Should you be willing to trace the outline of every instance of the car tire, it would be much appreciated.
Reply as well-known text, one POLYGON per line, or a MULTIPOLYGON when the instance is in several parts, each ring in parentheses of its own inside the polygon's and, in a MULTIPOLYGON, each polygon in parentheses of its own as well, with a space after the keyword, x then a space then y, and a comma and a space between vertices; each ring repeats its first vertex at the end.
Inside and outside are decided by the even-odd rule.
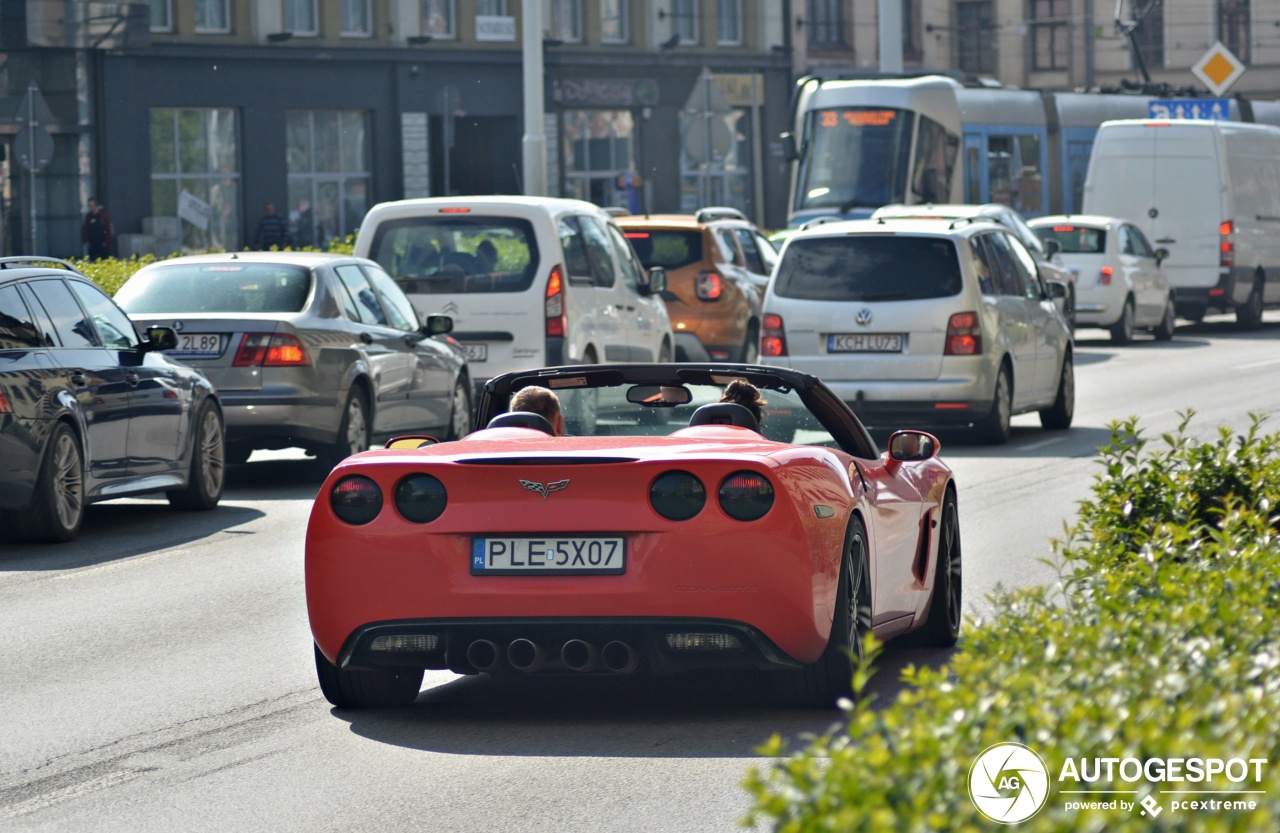
POLYGON ((852 681, 855 666, 864 660, 864 638, 871 630, 872 617, 868 543, 865 528, 860 518, 855 515, 850 521, 844 545, 831 632, 826 648, 817 662, 797 671, 784 673, 790 688, 789 699, 800 705, 822 708, 834 708, 839 699, 853 696, 852 681))
POLYGON ((748 327, 745 339, 740 353, 739 362, 746 364, 757 364, 759 360, 759 342, 758 327, 753 321, 748 327))
POLYGON ((319 687, 328 702, 339 708, 380 708, 410 705, 415 701, 420 691, 424 673, 422 669, 394 671, 360 670, 343 670, 333 664, 313 645, 319 687))
POLYGON ((1050 408, 1039 411, 1039 416, 1043 428, 1050 430, 1064 430, 1070 428, 1073 420, 1075 387, 1074 386, 1074 367, 1072 355, 1067 353, 1062 363, 1055 401, 1050 408))
POLYGON ((957 643, 962 619, 962 554, 957 505, 954 492, 948 490, 944 499, 939 524, 938 560, 928 616, 923 626, 917 630, 904 636, 900 643, 930 647, 952 647, 957 643))
POLYGON ((1155 339, 1163 341, 1171 340, 1174 336, 1176 328, 1176 307, 1174 299, 1172 295, 1167 298, 1165 312, 1159 324, 1154 328, 1153 333, 1155 339))
POLYGON ((1076 297, 1074 285, 1069 285, 1065 303, 1064 316, 1070 332, 1074 335, 1076 328, 1076 297))
POLYGON ((369 410, 365 395, 362 389, 355 387, 349 393, 345 404, 336 442, 323 450, 316 456, 327 473, 352 454, 367 450, 370 444, 369 410))
POLYGON ((214 509, 220 501, 225 481, 225 456, 224 427, 221 414, 213 402, 206 400, 201 406, 196 420, 193 425, 191 455, 187 486, 183 489, 166 491, 170 505, 179 509, 203 511, 214 509))
POLYGON ((673 352, 669 343, 664 340, 658 354, 658 364, 669 364, 673 362, 673 352))
POLYGON ((73 540, 79 533, 83 520, 85 504, 85 468, 83 456, 76 434, 66 422, 57 422, 49 439, 36 481, 32 504, 27 510, 11 514, 18 537, 29 541, 63 543, 73 540))
POLYGON ((1012 386, 1008 365, 1001 367, 997 379, 990 413, 976 424, 975 431, 980 440, 989 444, 1003 444, 1008 441, 1011 431, 1012 403, 1012 386))
POLYGON ((1238 329, 1247 331, 1256 330, 1261 326, 1263 313, 1263 303, 1262 286, 1260 282, 1255 282, 1244 305, 1235 308, 1236 320, 1238 329))
POLYGON ((460 439, 470 431, 471 423, 471 409, 469 380, 460 374, 455 383, 452 399, 450 422, 446 440, 451 441, 460 439))
POLYGON ((1113 345, 1126 345, 1132 342, 1134 333, 1134 325, 1135 313, 1134 302, 1131 296, 1126 298, 1120 318, 1110 327, 1110 340, 1113 345))

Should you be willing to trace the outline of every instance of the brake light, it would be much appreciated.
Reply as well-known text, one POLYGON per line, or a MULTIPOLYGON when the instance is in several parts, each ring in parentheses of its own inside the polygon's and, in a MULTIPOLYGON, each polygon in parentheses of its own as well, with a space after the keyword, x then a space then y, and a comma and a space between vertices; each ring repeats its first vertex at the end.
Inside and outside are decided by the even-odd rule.
POLYGON ((963 312, 954 314, 950 317, 944 351, 944 355, 976 355, 981 353, 982 349, 980 323, 976 312, 963 312))
POLYGON ((1220 267, 1230 267, 1234 265, 1234 241, 1233 236, 1234 226, 1233 221, 1229 220, 1220 224, 1220 267))
POLYGON ((0 414, 8 413, 12 413, 12 407, 2 387, 0 389, 0 414))
POLYGON ((1101 285, 1108 286, 1111 284, 1114 271, 1111 266, 1103 266, 1100 271, 1099 278, 1099 282, 1101 285))
POLYGON ((704 301, 717 301, 721 299, 724 293, 724 278, 720 273, 714 270, 706 270, 697 273, 695 281, 695 293, 698 299, 704 301))
POLYGON ((1073 226, 1066 225, 1068 226, 1056 226, 1052 227, 1052 232, 1067 232, 1065 233, 1073 232, 1077 229, 1073 226))
POLYGON ((310 366, 311 362, 305 348, 297 337, 287 334, 245 333, 242 338, 233 361, 233 366, 240 367, 267 366, 271 367, 290 366, 310 366))
POLYGON ((627 239, 648 239, 651 235, 646 232, 625 232, 623 236, 627 239))
POLYGON ((775 314, 764 314, 762 321, 760 355, 775 357, 788 355, 783 322, 780 316, 775 314))
POLYGON ((563 271, 558 265, 553 268, 549 277, 545 295, 545 332, 547 337, 563 337, 567 331, 566 313, 564 300, 563 271))
POLYGON ((444 214, 458 214, 469 213, 471 209, 468 207, 448 207, 439 209, 439 213, 444 214))

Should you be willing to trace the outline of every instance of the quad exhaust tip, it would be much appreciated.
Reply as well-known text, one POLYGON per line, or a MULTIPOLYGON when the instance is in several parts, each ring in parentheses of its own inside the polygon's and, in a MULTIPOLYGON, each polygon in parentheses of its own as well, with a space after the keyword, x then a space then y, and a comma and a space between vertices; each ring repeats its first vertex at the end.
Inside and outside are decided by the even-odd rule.
POLYGON ((498 665, 499 651, 497 645, 489 640, 480 639, 474 641, 468 646, 466 654, 468 663, 481 672, 490 672, 496 669, 498 665))
POLYGON ((516 670, 529 674, 535 673, 542 668, 546 661, 546 655, 542 647, 528 639, 521 638, 512 641, 507 647, 507 661, 516 670))
POLYGON ((631 674, 638 668, 639 658, 633 647, 625 642, 614 640, 605 644, 600 653, 601 662, 606 669, 616 674, 631 674))
POLYGON ((561 659, 565 667, 576 672, 589 672, 595 669, 598 663, 600 651, 594 644, 578 639, 571 639, 562 645, 561 659))

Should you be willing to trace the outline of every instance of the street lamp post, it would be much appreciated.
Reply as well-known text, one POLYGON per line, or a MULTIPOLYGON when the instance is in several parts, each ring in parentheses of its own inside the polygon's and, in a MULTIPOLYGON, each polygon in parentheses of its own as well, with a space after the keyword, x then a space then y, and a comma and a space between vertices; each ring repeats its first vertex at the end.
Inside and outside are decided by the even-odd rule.
POLYGON ((546 196, 548 188, 546 153, 546 137, 544 131, 544 90, 542 0, 522 0, 524 131, 522 142, 523 168, 523 191, 526 196, 546 196))

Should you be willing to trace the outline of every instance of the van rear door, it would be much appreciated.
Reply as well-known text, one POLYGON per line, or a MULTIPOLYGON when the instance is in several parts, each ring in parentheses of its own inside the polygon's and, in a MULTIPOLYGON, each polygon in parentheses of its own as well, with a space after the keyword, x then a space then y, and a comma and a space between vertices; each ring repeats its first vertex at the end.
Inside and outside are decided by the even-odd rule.
MULTIPOLYGON (((1165 127, 1148 129, 1154 136, 1154 217, 1149 220, 1148 236, 1156 247, 1166 248, 1171 254, 1163 265, 1170 285, 1179 288, 1215 286, 1219 280, 1220 225, 1225 220, 1223 187, 1226 175, 1219 154, 1218 134, 1212 125, 1175 124, 1165 127)), ((1139 216, 1126 215, 1137 221, 1146 216, 1145 212, 1139 216)))

